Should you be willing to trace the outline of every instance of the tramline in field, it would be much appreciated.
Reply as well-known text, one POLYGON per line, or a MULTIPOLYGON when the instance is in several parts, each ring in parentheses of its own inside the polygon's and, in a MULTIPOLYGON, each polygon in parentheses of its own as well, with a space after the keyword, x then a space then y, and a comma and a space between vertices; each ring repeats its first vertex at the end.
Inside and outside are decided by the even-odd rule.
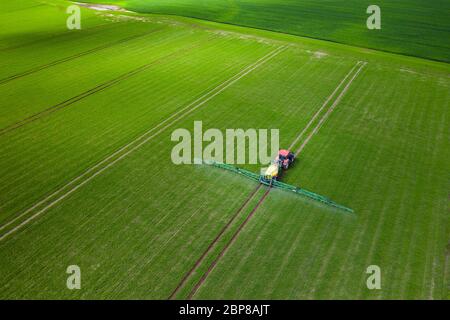
POLYGON ((277 156, 269 167, 265 169, 261 176, 250 171, 227 164, 210 160, 203 160, 203 163, 227 170, 239 174, 256 181, 264 185, 287 191, 293 192, 296 194, 301 195, 313 200, 318 201, 326 205, 331 206, 344 211, 354 213, 353 209, 341 205, 326 197, 300 187, 298 187, 281 182, 280 180, 284 171, 286 171, 295 160, 295 154, 289 150, 284 149, 280 149, 277 156))
POLYGON ((207 0, 208 8, 230 7, 218 17, 197 1, 173 0, 173 6, 158 0, 104 0, 90 1, 120 5, 128 12, 97 11, 81 6, 81 30, 67 30, 69 0, 0 1, 0 57, 3 62, 0 74, 0 299, 152 299, 444 299, 448 297, 448 195, 450 104, 450 64, 389 53, 390 49, 449 62, 447 3, 413 0, 404 5, 392 0, 381 9, 397 21, 385 19, 382 30, 366 30, 366 6, 360 2, 268 0, 263 8, 243 4, 258 1, 232 1, 241 5, 239 13, 225 1, 207 0), (205 136, 195 145, 185 130, 198 120, 210 129, 244 128, 257 128, 258 140, 260 130, 278 129, 281 139, 258 152, 263 170, 254 166, 251 140, 231 140, 205 136), (289 21, 298 22, 302 12, 310 14, 309 26, 322 26, 307 38, 293 35, 289 21), (174 162, 172 133, 181 128, 190 147, 180 152, 187 165, 174 162), (381 290, 367 288, 367 267, 377 264, 382 272, 381 290), (70 266, 81 268, 81 290, 67 288, 70 266), (187 5, 206 20, 168 15, 168 8, 185 15, 187 5), (221 159, 219 151, 234 143, 233 161, 221 159), (316 39, 331 32, 336 40, 348 40, 350 45, 316 39), (191 166, 196 157, 204 157, 208 166, 191 166), (417 33, 423 43, 418 44, 410 36, 417 33), (433 16, 432 26, 421 28, 433 16), (360 40, 364 47, 350 46, 360 40), (219 17, 231 24, 216 23, 219 17), (236 26, 248 24, 262 29, 236 26), (274 154, 266 159, 269 148, 274 154))

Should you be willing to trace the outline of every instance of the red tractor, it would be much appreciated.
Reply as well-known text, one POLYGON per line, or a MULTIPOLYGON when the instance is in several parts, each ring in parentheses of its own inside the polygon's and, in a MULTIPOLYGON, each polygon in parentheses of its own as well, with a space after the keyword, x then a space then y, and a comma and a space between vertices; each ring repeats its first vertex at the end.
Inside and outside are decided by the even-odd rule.
POLYGON ((275 160, 276 162, 280 162, 281 165, 283 169, 287 170, 288 169, 290 164, 294 162, 295 157, 294 153, 290 152, 289 150, 281 149, 278 154, 278 155, 275 160))

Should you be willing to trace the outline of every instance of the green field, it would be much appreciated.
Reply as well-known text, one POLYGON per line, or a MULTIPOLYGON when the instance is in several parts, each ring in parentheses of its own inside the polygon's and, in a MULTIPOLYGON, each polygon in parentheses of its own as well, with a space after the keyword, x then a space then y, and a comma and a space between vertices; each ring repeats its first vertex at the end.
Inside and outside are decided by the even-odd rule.
MULTIPOLYGON (((0 299, 106 299, 164 299, 171 298, 218 299, 448 299, 448 294, 450 131, 450 66, 445 63, 279 33, 170 15, 96 11, 82 7, 82 29, 69 31, 65 26, 67 1, 57 0, 23 0, 0 3, 0 299), (210 166, 173 165, 171 133, 178 128, 191 129, 199 119, 206 128, 280 128, 280 146, 286 148, 307 128, 293 148, 303 147, 295 165, 285 174, 284 182, 305 187, 354 209, 352 215, 274 188, 263 200, 267 188, 261 187, 239 212, 258 184, 239 176, 210 166), (382 269, 382 290, 366 289, 366 267, 377 264, 382 269), (76 264, 82 269, 82 290, 66 289, 67 266, 76 264)), ((359 43, 358 31, 348 33, 352 44, 411 54, 422 47, 425 57, 449 61, 448 25, 436 18, 430 28, 438 30, 420 44, 408 42, 401 29, 379 42, 359 43), (401 51, 388 45, 404 38, 401 51), (440 46, 429 46, 438 38, 440 46)), ((301 30, 283 30, 270 24, 263 28, 327 38, 301 30)), ((157 7, 161 1, 140 1, 125 6, 157 7)), ((179 14, 179 1, 166 1, 174 9, 166 14, 179 14)), ((416 12, 421 22, 429 18, 430 12, 416 12)), ((210 19, 234 23, 233 17, 210 19)), ((246 169, 259 172, 258 165, 245 165, 246 169)), ((203 10, 201 6, 190 6, 190 11, 203 10)), ((348 34, 342 28, 336 37, 348 34)), ((275 1, 263 1, 269 6, 275 1)))
POLYGON ((157 13, 178 15, 275 31, 344 43, 354 45, 450 62, 450 28, 448 16, 450 9, 450 2, 443 0, 435 0, 431 1, 419 0, 400 1, 392 0, 380 0, 375 2, 366 0, 330 0, 324 1, 304 0, 181 0, 102 0, 95 2, 117 3, 131 10, 146 13, 157 13), (377 4, 381 10, 381 30, 367 30, 366 21, 369 16, 366 12, 367 6, 377 4))

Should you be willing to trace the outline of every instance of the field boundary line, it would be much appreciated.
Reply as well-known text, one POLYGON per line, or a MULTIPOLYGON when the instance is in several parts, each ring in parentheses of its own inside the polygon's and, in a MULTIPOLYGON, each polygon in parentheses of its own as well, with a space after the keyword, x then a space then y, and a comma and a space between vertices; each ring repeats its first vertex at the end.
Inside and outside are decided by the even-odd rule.
POLYGON ((140 73, 141 73, 154 66, 159 64, 168 58, 178 57, 181 54, 183 54, 199 46, 199 43, 174 51, 151 62, 143 65, 107 81, 100 84, 92 88, 66 100, 41 111, 4 128, 0 129, 0 136, 19 128, 27 124, 42 118, 42 117, 46 116, 71 105, 94 94, 111 87, 140 73))
MULTIPOLYGON (((347 84, 331 106, 323 116, 312 132, 304 142, 302 145, 301 150, 309 142, 313 135, 315 135, 319 129, 340 101, 349 88, 351 84, 361 70, 367 63, 365 62, 358 61, 339 84, 323 105, 316 113, 299 136, 294 141, 291 146, 295 144, 314 121, 323 109, 334 96, 338 90, 349 76, 359 64, 360 67, 347 84)), ((272 189, 271 190, 270 186, 244 221, 235 232, 232 237, 219 254, 213 261, 189 294, 187 298, 189 301, 193 297, 220 260, 225 254, 229 248, 237 238, 240 232, 248 222, 254 215, 257 210, 267 197, 272 189)), ((301 151, 300 149, 296 154, 301 151)))
POLYGON ((336 99, 331 106, 319 121, 315 128, 313 130, 308 136, 296 152, 295 155, 296 156, 301 152, 308 143, 313 136, 319 131, 325 121, 330 115, 334 110, 350 87, 353 82, 367 63, 363 62, 360 66, 356 73, 353 76, 336 99))
POLYGON ((291 144, 288 149, 291 150, 304 134, 309 128, 322 111, 334 96, 346 80, 358 65, 359 65, 361 61, 358 61, 353 67, 346 75, 341 81, 339 84, 322 105, 319 109, 310 120, 306 126, 302 131, 291 144))
POLYGON ((125 43, 142 37, 162 31, 165 28, 161 27, 142 34, 135 35, 121 39, 108 43, 102 45, 71 56, 66 57, 58 60, 53 61, 47 64, 35 67, 17 74, 1 79, 0 80, 0 86, 14 80, 33 74, 51 67, 89 55, 105 49, 113 47, 117 45, 125 43))
POLYGON ((178 285, 171 294, 168 299, 173 299, 176 295, 184 286, 187 281, 200 265, 204 259, 215 246, 222 236, 228 229, 237 216, 243 211, 254 197, 259 189, 261 188, 261 184, 258 185, 247 197, 244 202, 233 215, 226 225, 222 229, 208 246, 207 248, 200 257, 194 264, 192 268, 187 272, 181 280, 178 285))
POLYGON ((205 272, 189 294, 187 298, 189 301, 193 297, 204 282, 208 276, 215 267, 220 259, 224 256, 228 249, 234 242, 237 238, 240 232, 248 222, 253 216, 257 210, 264 201, 268 195, 272 188, 269 187, 252 210, 247 217, 243 222, 238 228, 222 250, 219 254, 213 261, 206 272, 205 272))
POLYGON ((89 169, 53 193, 37 203, 18 216, 0 227, 0 230, 2 230, 43 204, 50 200, 66 188, 72 185, 79 180, 85 177, 96 169, 105 164, 106 165, 91 175, 58 198, 54 200, 36 213, 12 229, 0 236, 1 241, 27 224, 58 203, 72 193, 101 173, 125 157, 139 148, 160 133, 169 127, 206 103, 245 76, 286 49, 283 45, 273 50, 249 66, 248 66, 232 77, 200 97, 158 124, 134 140, 119 149, 94 166, 89 169), (142 141, 117 158, 110 162, 109 161, 122 152, 142 139, 142 141), (148 135, 176 116, 178 117, 149 136, 148 135), (187 111, 180 115, 185 110, 187 111))

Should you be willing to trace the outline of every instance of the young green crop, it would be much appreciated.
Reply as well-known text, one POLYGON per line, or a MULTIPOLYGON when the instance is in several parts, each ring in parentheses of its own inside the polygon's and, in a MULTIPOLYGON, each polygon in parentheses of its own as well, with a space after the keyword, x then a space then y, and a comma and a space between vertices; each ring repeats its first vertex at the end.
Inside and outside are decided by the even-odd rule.
MULTIPOLYGON (((294 195, 273 190, 193 298, 446 298, 445 249, 448 238, 448 200, 449 144, 446 131, 449 126, 449 68, 447 64, 270 32, 183 18, 145 15, 139 21, 130 16, 126 20, 85 11, 89 20, 84 30, 66 31, 63 19, 67 18, 62 1, 1 2, 9 21, 30 21, 21 29, 4 31, 0 40, 2 63, 1 78, 32 70, 36 72, 0 84, 0 130, 36 114, 35 119, 0 135, 0 236, 11 233, 0 241, 0 298, 143 298, 166 299, 254 189, 255 183, 213 168, 172 164, 170 132, 178 128, 192 128, 193 122, 201 119, 205 128, 280 128, 281 146, 289 146, 352 67, 360 60, 368 62, 334 111, 283 178, 285 182, 314 190, 356 210, 354 216, 347 216, 294 195), (247 74, 183 118, 160 130, 152 139, 116 162, 115 152, 282 45, 286 50, 247 74), (366 267, 378 263, 383 273, 382 291, 370 291, 365 287, 366 267), (74 263, 81 267, 82 291, 66 289, 66 267, 74 263), (47 113, 41 112, 69 99, 71 103, 47 113), (36 207, 32 206, 56 191, 60 192, 36 207), (50 64, 65 57, 74 57, 55 65, 50 64), (127 41, 122 39, 155 31, 127 41), (76 190, 69 183, 78 177, 76 190), (82 176, 90 167, 96 170, 82 176)), ((184 299, 258 201, 259 194, 236 218, 176 297, 184 299)), ((258 173, 259 166, 248 165, 243 167, 258 173)))
POLYGON ((200 1, 196 0, 137 0, 115 1, 108 0, 103 2, 117 3, 131 10, 146 13, 158 13, 185 16, 263 29, 328 40, 364 47, 450 62, 450 23, 448 17, 450 6, 449 1, 425 1, 421 0, 407 1, 384 0, 374 3, 370 1, 353 0, 343 1, 337 0, 327 1, 305 0, 237 0, 233 1, 213 0, 200 1), (369 30, 366 26, 366 21, 369 16, 366 11, 371 4, 377 4, 381 10, 381 30, 369 30))

